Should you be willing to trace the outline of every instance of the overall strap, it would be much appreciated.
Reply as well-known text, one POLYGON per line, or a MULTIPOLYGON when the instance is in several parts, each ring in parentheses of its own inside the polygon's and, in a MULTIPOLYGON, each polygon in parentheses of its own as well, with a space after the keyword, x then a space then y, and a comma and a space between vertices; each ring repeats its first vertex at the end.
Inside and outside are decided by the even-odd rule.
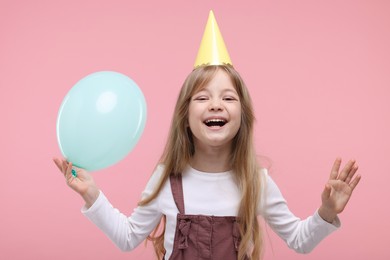
POLYGON ((177 207, 179 211, 179 213, 184 214, 185 214, 184 199, 183 193, 182 178, 181 174, 179 174, 176 176, 175 177, 172 173, 170 176, 170 180, 171 188, 174 200, 177 207))

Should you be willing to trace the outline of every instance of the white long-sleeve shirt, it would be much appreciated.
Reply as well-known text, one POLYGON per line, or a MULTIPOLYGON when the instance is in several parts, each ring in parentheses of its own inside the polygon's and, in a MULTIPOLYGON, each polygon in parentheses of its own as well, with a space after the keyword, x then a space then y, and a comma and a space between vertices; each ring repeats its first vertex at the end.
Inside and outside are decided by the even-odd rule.
MULTIPOLYGON (((169 181, 167 181, 156 199, 145 206, 140 206, 128 217, 112 206, 101 191, 97 201, 88 209, 83 208, 82 213, 101 229, 121 250, 126 251, 131 250, 141 243, 153 230, 160 221, 162 215, 166 215, 166 227, 164 244, 166 251, 165 258, 169 259, 173 249, 174 237, 178 210, 174 201, 169 181)), ((291 213, 287 206, 286 202, 277 186, 268 174, 266 170, 262 170, 264 183, 262 191, 262 199, 258 209, 258 214, 263 216, 268 225, 286 242, 289 247, 300 253, 308 253, 324 238, 340 226, 340 222, 338 218, 331 224, 325 221, 319 216, 317 211, 311 216, 304 220, 299 219, 291 213)), ((219 173, 208 173, 197 171, 189 166, 182 174, 185 214, 224 216, 237 216, 241 195, 231 171, 219 173)), ((142 194, 142 198, 148 197, 153 191, 163 172, 163 166, 158 166, 155 171, 142 194)))

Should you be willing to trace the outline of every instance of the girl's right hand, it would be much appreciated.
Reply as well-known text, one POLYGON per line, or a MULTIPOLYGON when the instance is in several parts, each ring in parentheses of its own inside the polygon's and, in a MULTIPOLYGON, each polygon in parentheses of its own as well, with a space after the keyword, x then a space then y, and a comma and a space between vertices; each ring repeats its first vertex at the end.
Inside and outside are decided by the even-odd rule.
POLYGON ((68 186, 72 188, 75 191, 80 194, 86 203, 85 207, 89 208, 95 202, 98 197, 100 192, 95 183, 92 177, 88 172, 83 169, 74 167, 71 162, 68 162, 64 159, 53 158, 54 163, 56 164, 58 168, 63 174, 66 180, 68 186), (72 167, 76 172, 76 178, 72 173, 72 167))

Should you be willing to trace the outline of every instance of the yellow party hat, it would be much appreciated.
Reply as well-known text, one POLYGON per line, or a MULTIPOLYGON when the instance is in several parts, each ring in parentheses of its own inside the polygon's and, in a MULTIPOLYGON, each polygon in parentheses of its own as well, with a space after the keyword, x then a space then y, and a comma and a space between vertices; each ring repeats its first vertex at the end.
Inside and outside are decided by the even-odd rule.
POLYGON ((228 64, 233 65, 232 63, 221 34, 217 23, 214 16, 213 11, 210 11, 208 19, 203 36, 199 50, 195 61, 194 68, 204 65, 219 65, 228 64))

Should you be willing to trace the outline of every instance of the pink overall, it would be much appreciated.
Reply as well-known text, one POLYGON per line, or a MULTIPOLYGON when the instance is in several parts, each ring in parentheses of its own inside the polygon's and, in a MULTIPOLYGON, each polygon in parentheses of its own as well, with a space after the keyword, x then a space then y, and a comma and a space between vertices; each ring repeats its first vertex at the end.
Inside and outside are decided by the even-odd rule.
POLYGON ((171 187, 175 203, 178 208, 179 212, 177 216, 177 223, 172 254, 170 259, 177 260, 202 260, 206 259, 227 260, 236 260, 238 248, 240 241, 239 225, 235 216, 216 216, 194 215, 185 215, 182 180, 181 175, 176 177, 171 175, 170 179, 171 187))

